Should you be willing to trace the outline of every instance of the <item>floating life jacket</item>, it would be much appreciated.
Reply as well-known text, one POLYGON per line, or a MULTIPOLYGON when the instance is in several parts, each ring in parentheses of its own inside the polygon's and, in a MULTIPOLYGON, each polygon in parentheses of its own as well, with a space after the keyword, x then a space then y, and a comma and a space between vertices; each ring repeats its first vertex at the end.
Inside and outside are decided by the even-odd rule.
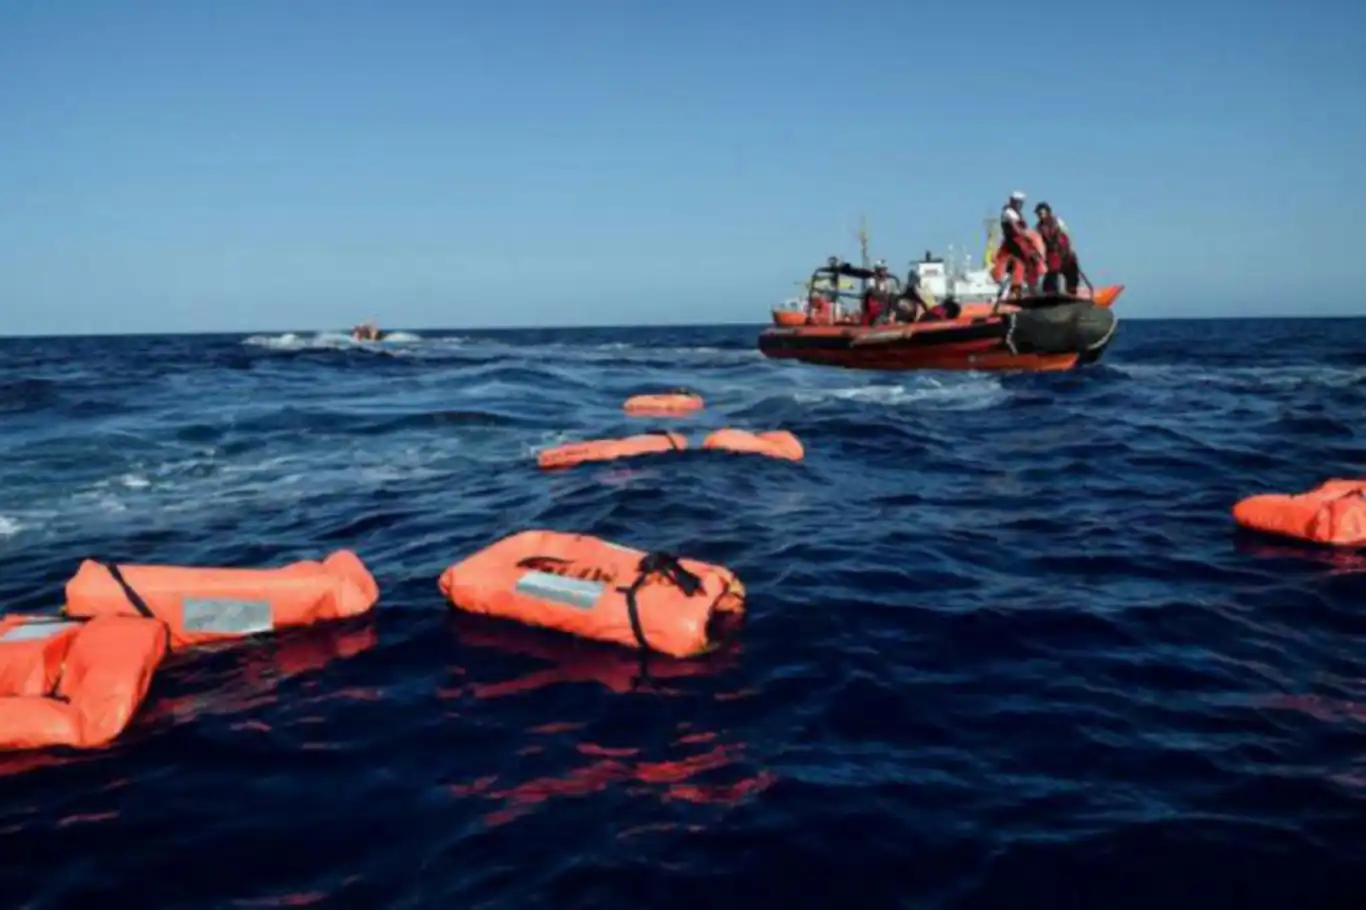
POLYGON ((685 450, 688 444, 686 436, 670 432, 656 432, 617 439, 600 439, 560 445, 542 450, 537 456, 538 466, 544 470, 572 467, 583 463, 608 461, 643 455, 685 450))
POLYGON ((702 443, 702 448, 726 451, 737 453, 759 454, 774 458, 801 461, 804 457, 804 448, 798 439, 790 432, 781 430, 756 433, 740 429, 726 428, 715 431, 707 436, 702 443))
POLYGON ((59 746, 87 749, 107 745, 125 730, 145 699, 154 674, 168 650, 168 631, 164 623, 141 617, 101 617, 87 621, 43 616, 9 615, 0 618, 0 750, 38 749, 59 746))
POLYGON ((349 550, 339 550, 322 561, 301 561, 279 568, 247 569, 145 565, 119 565, 86 559, 66 587, 66 614, 77 618, 107 615, 138 616, 159 620, 169 626, 173 648, 247 636, 283 628, 351 617, 368 612, 380 598, 375 580, 358 556, 349 550))
POLYGON ((1330 479, 1310 491, 1297 494, 1264 494, 1248 497, 1235 504, 1232 510, 1233 521, 1245 529, 1313 543, 1337 546, 1366 546, 1366 480, 1330 479))
POLYGON ((700 395, 683 389, 661 394, 643 394, 630 397, 623 404, 624 411, 634 416, 673 416, 691 413, 701 410, 705 403, 700 395))
POLYGON ((647 553, 583 535, 535 529, 509 536, 443 571, 438 586, 454 608, 554 630, 585 638, 686 659, 712 650, 729 638, 743 616, 746 592, 730 569, 660 553, 647 553))

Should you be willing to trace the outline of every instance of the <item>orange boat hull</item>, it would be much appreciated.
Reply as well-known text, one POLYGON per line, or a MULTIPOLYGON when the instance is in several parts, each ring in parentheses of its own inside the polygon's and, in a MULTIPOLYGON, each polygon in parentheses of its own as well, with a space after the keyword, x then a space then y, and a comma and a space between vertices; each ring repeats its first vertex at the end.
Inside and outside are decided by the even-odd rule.
MULTIPOLYGON (((958 319, 911 324, 774 327, 761 331, 757 347, 767 357, 849 369, 878 370, 955 370, 1056 372, 1097 361, 1111 341, 1117 322, 1098 295, 1094 307, 1076 304, 1026 311, 1010 305, 997 315, 990 315, 991 306, 966 307, 958 319)), ((1119 291, 1105 296, 1104 302, 1111 305, 1119 291)))

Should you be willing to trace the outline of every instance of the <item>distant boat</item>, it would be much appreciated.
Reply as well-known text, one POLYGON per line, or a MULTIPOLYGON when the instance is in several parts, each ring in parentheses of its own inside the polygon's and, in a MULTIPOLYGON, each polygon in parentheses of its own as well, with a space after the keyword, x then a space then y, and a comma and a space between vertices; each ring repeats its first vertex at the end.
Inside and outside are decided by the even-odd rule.
POLYGON ((373 321, 354 326, 351 332, 351 338, 356 341, 380 341, 385 339, 387 333, 382 332, 373 321))

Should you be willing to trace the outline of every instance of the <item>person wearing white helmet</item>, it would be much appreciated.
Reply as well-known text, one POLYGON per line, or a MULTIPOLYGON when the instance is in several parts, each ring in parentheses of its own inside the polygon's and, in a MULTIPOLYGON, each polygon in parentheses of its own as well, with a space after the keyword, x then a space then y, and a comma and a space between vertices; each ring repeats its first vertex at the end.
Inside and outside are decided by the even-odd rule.
POLYGON ((1008 271, 1010 275, 1010 288, 1014 297, 1021 297, 1025 284, 1033 285, 1037 278, 1039 253, 1035 245, 1027 236, 1028 226, 1022 211, 1027 195, 1021 191, 1014 191, 1002 208, 1000 219, 1002 238, 994 257, 992 272, 995 281, 1004 282, 1008 271))
POLYGON ((873 275, 868 279, 863 297, 863 324, 870 325, 883 321, 884 315, 889 315, 893 299, 898 289, 894 287, 895 279, 890 275, 885 261, 879 259, 873 266, 873 275))
POLYGON ((1003 242, 1011 239, 1020 231, 1027 227, 1022 210, 1027 197, 1023 191, 1014 191, 1001 211, 1001 225, 1003 233, 1003 242))

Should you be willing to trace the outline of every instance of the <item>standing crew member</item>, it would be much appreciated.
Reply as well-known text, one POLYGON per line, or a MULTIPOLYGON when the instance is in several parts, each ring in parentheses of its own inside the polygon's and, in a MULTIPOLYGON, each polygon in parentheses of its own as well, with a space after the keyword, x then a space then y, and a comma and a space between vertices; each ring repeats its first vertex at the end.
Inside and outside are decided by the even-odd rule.
POLYGON ((992 276, 998 283, 1003 281, 1009 271, 1013 297, 1021 296, 1025 285, 1033 286, 1038 277, 1039 266, 1037 249, 1026 233, 1028 226, 1022 213, 1022 208, 1027 195, 1017 190, 1011 196, 1001 212, 1002 241, 996 251, 992 268, 992 276))
POLYGON ((1080 274, 1079 264, 1064 222, 1055 216, 1048 203, 1042 201, 1035 206, 1037 229, 1045 244, 1046 254, 1046 272, 1042 281, 1042 292, 1046 294, 1058 294, 1060 280, 1064 283, 1067 295, 1077 296, 1080 274))

